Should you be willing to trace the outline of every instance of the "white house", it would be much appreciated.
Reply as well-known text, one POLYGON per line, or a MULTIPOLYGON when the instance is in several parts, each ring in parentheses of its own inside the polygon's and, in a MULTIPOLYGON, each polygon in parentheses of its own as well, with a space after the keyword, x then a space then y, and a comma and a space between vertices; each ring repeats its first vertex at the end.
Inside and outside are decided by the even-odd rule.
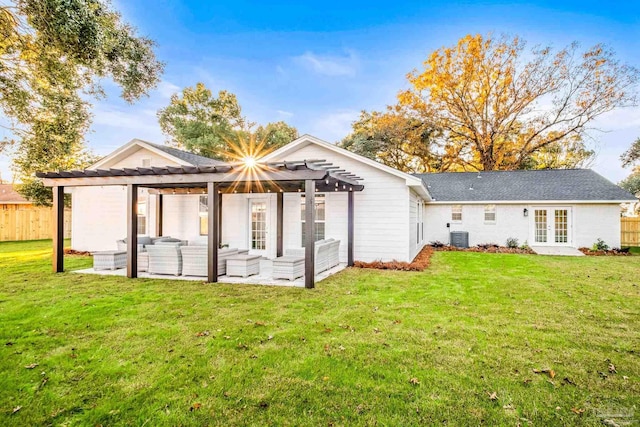
MULTIPOLYGON (((303 136, 262 158, 260 162, 300 161, 314 159, 334 164, 359 177, 364 188, 354 194, 353 258, 360 261, 387 260, 411 261, 424 245, 432 241, 449 242, 451 231, 468 231, 469 244, 492 243, 504 245, 507 238, 515 238, 532 246, 590 246, 599 238, 613 247, 620 247, 620 203, 637 200, 631 195, 591 170, 557 170, 471 173, 407 174, 308 135, 303 136)), ((121 185, 69 187, 72 196, 72 247, 78 250, 95 251, 115 249, 115 241, 127 235, 127 190, 121 185)), ((275 192, 226 193, 221 195, 221 243, 270 258, 276 257, 277 237, 276 211, 278 198, 275 192)), ((141 188, 138 203, 138 233, 151 236, 168 235, 196 243, 207 243, 207 197, 204 191, 188 190, 164 194, 161 212, 158 206, 159 196, 151 189, 141 188), (162 223, 157 220, 160 211, 162 223)), ((135 173, 140 169, 216 166, 222 162, 139 140, 133 140, 91 167, 92 171, 107 170, 135 173)), ((347 243, 347 192, 327 191, 316 193, 316 239, 333 238, 347 243)), ((303 248, 304 214, 304 192, 284 192, 282 243, 285 248, 303 248)), ((347 244, 340 245, 340 262, 347 262, 347 244)))

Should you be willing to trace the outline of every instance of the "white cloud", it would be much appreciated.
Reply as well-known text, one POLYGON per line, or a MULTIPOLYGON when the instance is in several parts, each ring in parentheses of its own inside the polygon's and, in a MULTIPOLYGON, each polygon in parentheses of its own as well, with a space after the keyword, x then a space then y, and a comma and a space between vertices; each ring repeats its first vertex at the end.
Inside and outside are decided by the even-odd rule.
POLYGON ((169 99, 173 94, 178 92, 182 89, 180 87, 168 81, 162 80, 158 85, 156 90, 161 97, 165 99, 169 99))
POLYGON ((335 142, 340 140, 351 132, 351 123, 357 119, 360 112, 356 110, 341 110, 323 115, 322 115, 313 120, 308 133, 330 142, 335 142))
POLYGON ((308 51, 303 54, 293 58, 294 62, 318 74, 334 77, 337 76, 347 76, 351 77, 355 76, 357 71, 359 62, 357 57, 352 51, 348 51, 346 55, 339 56, 331 55, 321 55, 308 51))
POLYGON ((594 127, 604 130, 618 130, 630 128, 640 128, 640 107, 632 107, 628 108, 621 108, 604 114, 597 118, 593 123, 593 127, 594 127))
POLYGON ((295 115, 294 114, 294 113, 288 111, 282 110, 276 110, 277 114, 282 118, 285 119, 290 118, 295 115))

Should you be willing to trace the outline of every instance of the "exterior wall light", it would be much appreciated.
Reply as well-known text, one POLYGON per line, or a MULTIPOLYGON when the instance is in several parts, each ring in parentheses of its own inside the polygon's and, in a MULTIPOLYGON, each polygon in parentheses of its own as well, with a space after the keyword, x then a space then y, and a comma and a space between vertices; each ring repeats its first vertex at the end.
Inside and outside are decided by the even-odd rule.
POLYGON ((524 208, 523 213, 524 217, 528 217, 528 209, 526 208, 524 208))

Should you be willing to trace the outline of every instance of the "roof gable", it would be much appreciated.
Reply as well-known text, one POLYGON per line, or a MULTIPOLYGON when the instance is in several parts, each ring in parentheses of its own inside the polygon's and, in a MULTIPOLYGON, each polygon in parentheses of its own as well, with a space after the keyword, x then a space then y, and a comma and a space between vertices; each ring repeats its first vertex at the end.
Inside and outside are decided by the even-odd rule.
POLYGON ((590 169, 558 169, 554 170, 528 170, 477 172, 460 172, 415 174, 425 181, 435 202, 476 202, 499 201, 558 201, 591 202, 624 202, 636 200, 631 194, 590 169))
POLYGON ((106 167, 107 165, 116 163, 125 159, 141 149, 146 149, 159 156, 165 158, 172 163, 185 166, 206 166, 222 164, 220 161, 188 152, 164 145, 156 144, 138 139, 134 139, 103 158, 87 169, 98 169, 106 167))
POLYGON ((288 144, 264 156, 260 161, 272 161, 275 159, 283 159, 286 157, 290 157, 297 151, 311 144, 315 144, 324 148, 360 162, 405 180, 408 186, 413 187, 417 191, 427 198, 431 198, 428 192, 420 178, 393 168, 335 145, 310 135, 306 134, 288 144))

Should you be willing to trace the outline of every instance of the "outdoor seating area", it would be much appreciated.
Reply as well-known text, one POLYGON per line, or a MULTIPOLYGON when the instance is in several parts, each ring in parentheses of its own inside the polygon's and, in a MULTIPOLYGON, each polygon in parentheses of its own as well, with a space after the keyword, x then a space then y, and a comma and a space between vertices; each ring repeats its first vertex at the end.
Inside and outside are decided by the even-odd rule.
MULTIPOLYGON (((138 272, 147 273, 138 277, 153 277, 172 276, 167 278, 201 279, 208 276, 208 246, 201 244, 189 245, 189 241, 167 236, 160 237, 138 236, 138 272)), ((294 248, 285 250, 285 255, 268 261, 259 255, 249 255, 249 249, 223 248, 218 250, 218 276, 245 279, 255 277, 258 282, 273 281, 278 282, 287 281, 292 282, 304 277, 305 248, 294 248)), ((317 241, 315 245, 315 277, 332 269, 332 274, 340 270, 339 255, 340 240, 331 238, 317 241)), ((126 269, 127 249, 127 239, 116 240, 117 250, 94 252, 94 273, 126 269)))

